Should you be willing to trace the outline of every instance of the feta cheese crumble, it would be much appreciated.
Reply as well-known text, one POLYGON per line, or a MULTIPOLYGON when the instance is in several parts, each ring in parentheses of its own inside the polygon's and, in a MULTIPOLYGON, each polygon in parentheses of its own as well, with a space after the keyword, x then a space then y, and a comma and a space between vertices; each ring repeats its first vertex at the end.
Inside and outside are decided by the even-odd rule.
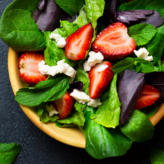
POLYGON ((74 79, 76 74, 76 73, 75 69, 70 66, 69 64, 63 62, 66 60, 62 60, 58 61, 56 66, 51 66, 45 65, 45 61, 42 60, 38 65, 40 73, 44 75, 49 75, 54 76, 59 73, 62 73, 70 77, 72 77, 72 79, 74 79))
POLYGON ((54 115, 59 113, 54 107, 51 103, 51 105, 47 105, 46 103, 46 109, 48 112, 50 117, 52 117, 54 115))
POLYGON ((153 61, 153 56, 149 56, 148 57, 149 53, 146 48, 141 48, 137 51, 138 50, 134 50, 135 55, 139 58, 143 59, 147 61, 153 61))
POLYGON ((60 48, 64 48, 66 44, 66 43, 65 39, 59 34, 51 33, 50 35, 50 39, 54 39, 57 43, 57 46, 60 48))
POLYGON ((80 103, 83 104, 87 103, 87 105, 95 108, 101 105, 102 103, 101 104, 100 99, 92 99, 85 93, 76 89, 74 89, 72 93, 70 95, 76 100, 80 103))
POLYGON ((91 70, 91 68, 97 64, 102 62, 104 59, 104 57, 100 52, 96 53, 94 51, 90 51, 89 53, 89 57, 87 61, 85 63, 84 61, 83 67, 84 65, 84 69, 86 72, 91 70))

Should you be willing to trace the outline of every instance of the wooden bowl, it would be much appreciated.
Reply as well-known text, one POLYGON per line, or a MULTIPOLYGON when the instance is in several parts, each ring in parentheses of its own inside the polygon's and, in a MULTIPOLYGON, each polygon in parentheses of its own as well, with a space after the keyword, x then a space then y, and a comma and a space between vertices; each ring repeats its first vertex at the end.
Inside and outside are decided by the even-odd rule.
MULTIPOLYGON (((20 106, 24 112, 28 117, 37 127, 50 136, 55 139, 66 144, 77 147, 81 148, 85 148, 85 137, 83 133, 77 128, 72 128, 74 127, 68 128, 61 128, 57 127, 54 123, 46 123, 48 124, 42 123, 39 119, 39 117, 36 112, 35 108, 28 107, 21 105, 20 106)), ((11 84, 14 93, 15 95, 19 88, 25 87, 25 83, 22 82, 19 77, 18 64, 18 53, 9 48, 8 57, 8 66, 9 76, 11 84)), ((160 106, 158 111, 157 112, 154 116, 150 118, 150 120, 154 126, 161 120, 164 115, 164 104, 160 106)))

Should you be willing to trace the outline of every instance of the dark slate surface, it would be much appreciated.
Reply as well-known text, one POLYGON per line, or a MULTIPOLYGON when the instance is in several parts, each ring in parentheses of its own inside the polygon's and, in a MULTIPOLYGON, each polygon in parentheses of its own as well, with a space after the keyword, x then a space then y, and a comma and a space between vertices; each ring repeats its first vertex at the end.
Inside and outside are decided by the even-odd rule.
MULTIPOLYGON (((99 161, 92 158, 86 153, 84 149, 81 149, 69 146, 59 142, 51 138, 38 129, 26 116, 21 109, 15 100, 10 84, 8 76, 7 64, 7 60, 8 46, 0 39, 0 142, 7 143, 14 142, 20 144, 22 148, 20 153, 18 157, 15 162, 15 164, 82 164, 101 163, 118 164, 122 163, 135 164, 150 164, 149 157, 149 149, 153 146, 157 147, 164 150, 164 118, 155 128, 155 134, 152 140, 148 142, 142 143, 135 143, 125 156, 116 158, 112 158, 99 161)), ((5 8, 12 0, 0 0, 0 16, 5 8)))

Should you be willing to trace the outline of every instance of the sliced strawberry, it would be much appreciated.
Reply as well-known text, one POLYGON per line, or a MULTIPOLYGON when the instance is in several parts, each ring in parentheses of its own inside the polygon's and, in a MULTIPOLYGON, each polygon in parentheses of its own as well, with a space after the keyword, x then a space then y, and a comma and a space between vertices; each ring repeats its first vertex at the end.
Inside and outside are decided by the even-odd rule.
POLYGON ((104 59, 109 60, 115 60, 120 59, 129 55, 132 54, 136 47, 136 44, 134 39, 130 37, 129 36, 127 32, 127 27, 122 23, 118 22, 111 25, 110 25, 101 32, 100 33, 97 37, 92 46, 93 51, 97 52, 101 52, 104 56, 104 59))
POLYGON ((66 39, 65 54, 67 58, 75 61, 80 60, 84 58, 85 58, 87 52, 89 48, 92 41, 92 37, 93 29, 92 25, 90 24, 91 23, 87 24, 83 26, 76 31, 72 34, 66 39))
POLYGON ((140 95, 134 108, 139 110, 140 109, 145 108, 151 105, 159 99, 161 94, 160 93, 158 89, 154 88, 154 87, 149 85, 145 85, 145 86, 140 94, 140 95))
POLYGON ((41 81, 43 81, 47 79, 47 76, 45 75, 43 75, 39 72, 38 63, 42 61, 43 59, 44 61, 44 56, 41 54, 37 52, 27 52, 23 53, 19 59, 18 68, 19 66, 19 75, 21 79, 25 82, 29 84, 36 84, 41 81))
POLYGON ((66 92, 63 97, 54 101, 54 107, 58 110, 59 114, 60 121, 61 120, 65 118, 70 114, 74 107, 74 103, 75 103, 74 99, 71 97, 69 92, 66 92))
POLYGON ((111 71, 112 65, 111 63, 107 61, 103 61, 102 63, 98 64, 91 69, 89 73, 90 83, 90 96, 92 99, 96 99, 99 98, 100 95, 106 88, 110 83, 112 79, 114 74, 112 70, 111 71), (104 67, 105 69, 102 69, 102 71, 99 70, 104 67), (106 66, 106 68, 105 67, 103 66, 106 66))

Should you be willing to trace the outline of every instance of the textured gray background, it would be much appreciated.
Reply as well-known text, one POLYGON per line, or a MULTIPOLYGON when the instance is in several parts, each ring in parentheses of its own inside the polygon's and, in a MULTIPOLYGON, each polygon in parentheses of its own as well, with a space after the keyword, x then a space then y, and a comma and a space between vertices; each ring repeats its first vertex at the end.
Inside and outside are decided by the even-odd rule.
MULTIPOLYGON (((51 138, 38 129, 26 116, 21 109, 18 104, 14 99, 14 96, 10 84, 8 76, 7 63, 7 59, 8 47, 0 38, 0 142, 7 143, 14 142, 20 144, 22 148, 20 153, 18 157, 15 162, 15 164, 80 164, 103 163, 118 164, 122 163, 133 164, 150 164, 148 153, 150 148, 154 146, 164 150, 164 118, 156 127, 155 134, 152 140, 148 142, 144 143, 135 143, 125 156, 121 157, 105 159, 106 160, 96 160, 92 158, 86 153, 84 149, 80 149, 66 145, 55 140, 51 138)), ((0 0, 0 17, 2 13, 7 5, 13 1, 11 0, 0 0)))

